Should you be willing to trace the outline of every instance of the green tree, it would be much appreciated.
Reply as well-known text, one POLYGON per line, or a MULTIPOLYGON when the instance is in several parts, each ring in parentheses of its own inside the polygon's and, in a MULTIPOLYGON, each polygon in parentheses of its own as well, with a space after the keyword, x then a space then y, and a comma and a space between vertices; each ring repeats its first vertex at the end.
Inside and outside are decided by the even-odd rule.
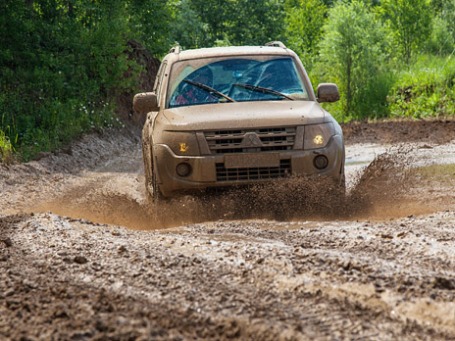
POLYGON ((429 37, 431 32, 431 22, 432 18, 431 13, 430 0, 383 0, 381 4, 381 9, 380 11, 391 29, 394 37, 395 43, 398 48, 405 63, 409 65, 413 53, 423 46, 429 37))
POLYGON ((455 43, 455 0, 445 0, 443 4, 442 9, 441 17, 445 22, 447 26, 447 28, 452 37, 452 39, 455 43))
POLYGON ((452 30, 452 25, 441 15, 437 15, 432 22, 432 32, 429 40, 426 45, 426 50, 431 53, 441 55, 445 55, 450 54, 454 52, 455 44, 455 36, 452 30))
POLYGON ((218 45, 259 45, 271 40, 278 40, 283 38, 284 28, 284 0, 232 0, 228 1, 210 0, 182 0, 172 2, 174 13, 175 22, 173 34, 176 41, 186 48, 207 47, 218 45))
POLYGON ((89 129, 102 129, 115 123, 113 111, 119 94, 133 91, 137 78, 138 65, 128 55, 128 40, 133 39, 143 40, 151 49, 160 53, 169 48, 170 38, 167 1, 112 0, 108 1, 94 0, 5 0, 0 2, 0 106, 0 133, 4 150, 7 142, 27 159, 42 151, 54 150, 89 129))
POLYGON ((286 17, 286 36, 289 47, 299 54, 307 70, 311 70, 313 64, 319 52, 318 46, 320 42, 322 34, 322 30, 327 12, 327 8, 321 0, 292 0, 287 2, 286 17))
POLYGON ((172 2, 167 0, 128 0, 127 4, 128 10, 125 18, 129 19, 128 25, 132 30, 131 36, 138 40, 150 51, 156 56, 160 56, 167 52, 174 42, 172 39, 173 22, 172 13, 172 2))
POLYGON ((177 43, 185 49, 198 48, 213 45, 215 39, 213 36, 213 28, 208 24, 202 21, 201 16, 201 12, 198 12, 194 7, 191 0, 178 0, 171 2, 170 6, 173 14, 172 37, 175 43, 177 43))
POLYGON ((273 40, 282 40, 284 36, 284 23, 285 19, 284 4, 284 0, 259 0, 255 1, 245 0, 234 0, 229 2, 229 6, 225 22, 223 28, 226 32, 226 37, 229 42, 235 45, 260 45, 273 40))
POLYGON ((328 11, 328 22, 324 27, 324 37, 321 43, 321 63, 318 68, 326 79, 338 83, 342 94, 341 120, 343 121, 347 115, 358 120, 372 115, 380 115, 379 103, 384 103, 388 88, 378 84, 385 58, 385 31, 368 6, 362 1, 354 0, 351 2, 341 1, 328 11), (376 113, 374 111, 376 106, 376 113))

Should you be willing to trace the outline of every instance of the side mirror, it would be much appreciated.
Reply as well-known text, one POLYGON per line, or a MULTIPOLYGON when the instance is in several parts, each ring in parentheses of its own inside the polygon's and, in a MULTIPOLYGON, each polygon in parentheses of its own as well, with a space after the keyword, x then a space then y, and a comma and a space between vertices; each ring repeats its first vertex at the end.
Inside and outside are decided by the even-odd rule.
POLYGON ((134 111, 139 113, 141 114, 145 114, 152 111, 158 111, 158 106, 157 97, 155 93, 153 92, 146 92, 144 93, 139 93, 134 96, 133 101, 133 107, 134 111))
POLYGON ((340 96, 338 88, 336 84, 332 83, 321 83, 320 85, 319 83, 317 90, 317 94, 318 102, 322 103, 323 102, 335 102, 339 100, 340 96))

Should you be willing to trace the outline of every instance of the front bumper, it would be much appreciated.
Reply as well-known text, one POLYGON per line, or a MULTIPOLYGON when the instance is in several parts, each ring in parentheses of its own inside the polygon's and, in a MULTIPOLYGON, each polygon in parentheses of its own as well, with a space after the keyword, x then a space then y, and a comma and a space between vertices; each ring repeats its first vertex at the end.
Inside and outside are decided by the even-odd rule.
POLYGON ((304 150, 291 150, 278 152, 245 153, 232 155, 226 154, 199 156, 179 156, 174 153, 169 146, 162 144, 153 145, 154 162, 158 183, 163 196, 172 196, 178 192, 200 190, 212 187, 222 187, 253 184, 291 176, 313 176, 317 175, 332 178, 336 181, 340 181, 343 175, 344 159, 345 158, 343 140, 340 135, 333 135, 326 147, 320 149, 304 150), (188 163, 192 169, 191 174, 185 177, 178 176, 176 168, 179 163, 188 163), (314 158, 318 155, 325 155, 328 160, 328 166, 322 170, 317 169, 314 164, 314 158))

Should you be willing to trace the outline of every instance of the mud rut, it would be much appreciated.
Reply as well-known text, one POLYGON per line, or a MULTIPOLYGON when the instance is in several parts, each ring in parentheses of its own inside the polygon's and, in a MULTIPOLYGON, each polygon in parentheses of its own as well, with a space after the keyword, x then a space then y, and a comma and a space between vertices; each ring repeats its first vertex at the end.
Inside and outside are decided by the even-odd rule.
MULTIPOLYGON (((436 136, 434 127, 418 127, 429 133, 416 144, 410 133, 402 134, 396 140, 376 139, 391 132, 389 128, 351 127, 348 133, 348 193, 344 202, 328 197, 321 187, 305 184, 299 178, 276 184, 271 188, 250 188, 199 198, 184 197, 156 207, 145 203, 140 145, 137 132, 114 132, 100 136, 88 136, 65 152, 57 155, 44 155, 40 161, 0 168, 0 339, 46 340, 50 339, 79 340, 107 339, 174 340, 202 339, 289 340, 455 340, 455 203, 453 174, 423 177, 412 170, 435 161, 454 165, 455 143, 450 142, 454 127, 450 125, 436 136), (393 146, 374 144, 369 142, 393 142, 393 146)), ((396 131, 407 131, 403 123, 396 131)))

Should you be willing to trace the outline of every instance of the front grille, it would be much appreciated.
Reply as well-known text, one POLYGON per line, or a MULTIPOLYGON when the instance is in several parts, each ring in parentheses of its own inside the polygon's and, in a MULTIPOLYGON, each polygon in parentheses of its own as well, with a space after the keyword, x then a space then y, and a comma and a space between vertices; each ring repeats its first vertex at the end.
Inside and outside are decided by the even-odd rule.
POLYGON ((221 182, 226 181, 232 181, 265 180, 270 179, 283 178, 287 177, 291 175, 291 159, 281 160, 279 167, 267 167, 235 168, 231 168, 229 169, 225 168, 223 163, 216 163, 216 169, 217 181, 221 182))
POLYGON ((207 143, 212 154, 242 153, 249 152, 256 152, 279 151, 292 150, 294 146, 296 135, 296 127, 280 127, 278 128, 271 128, 247 130, 228 130, 208 131, 204 133, 207 143))

